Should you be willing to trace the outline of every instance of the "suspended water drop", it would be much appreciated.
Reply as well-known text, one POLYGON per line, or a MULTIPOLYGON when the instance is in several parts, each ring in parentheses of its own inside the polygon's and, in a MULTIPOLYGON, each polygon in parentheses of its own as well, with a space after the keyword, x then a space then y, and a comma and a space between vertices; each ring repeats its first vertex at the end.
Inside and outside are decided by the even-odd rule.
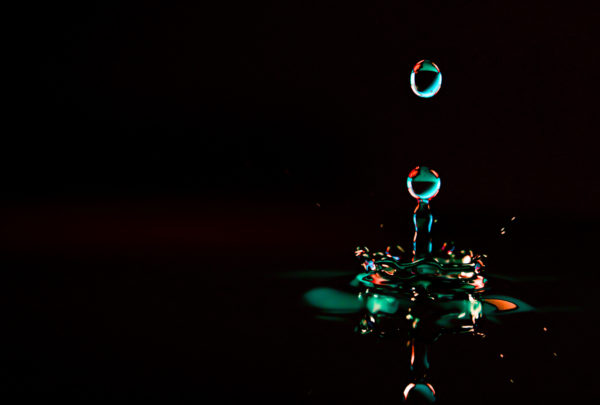
POLYGON ((409 192, 415 199, 428 201, 436 196, 440 188, 441 182, 438 174, 434 171, 424 166, 418 166, 410 172, 407 181, 407 185, 409 192))
POLYGON ((428 60, 421 60, 413 67, 410 78, 411 88, 416 95, 423 98, 429 98, 434 96, 440 90, 442 81, 442 75, 437 65, 428 60))

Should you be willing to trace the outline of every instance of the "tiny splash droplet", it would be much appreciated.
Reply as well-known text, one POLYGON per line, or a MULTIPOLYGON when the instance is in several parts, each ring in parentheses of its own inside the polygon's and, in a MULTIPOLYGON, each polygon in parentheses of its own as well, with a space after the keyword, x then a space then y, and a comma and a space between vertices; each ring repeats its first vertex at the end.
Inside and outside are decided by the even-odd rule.
POLYGON ((421 60, 413 67, 410 78, 411 88, 418 97, 425 98, 430 98, 437 94, 441 87, 442 77, 440 70, 436 64, 428 60, 421 60))

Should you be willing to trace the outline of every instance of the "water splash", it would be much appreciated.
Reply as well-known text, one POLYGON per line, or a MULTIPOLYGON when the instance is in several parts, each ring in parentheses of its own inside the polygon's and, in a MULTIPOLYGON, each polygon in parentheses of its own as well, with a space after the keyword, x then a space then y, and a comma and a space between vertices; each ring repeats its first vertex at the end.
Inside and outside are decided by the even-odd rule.
POLYGON ((483 290, 486 281, 482 274, 484 256, 475 254, 471 251, 461 251, 455 252, 455 246, 447 243, 443 244, 440 250, 434 253, 432 249, 431 229, 434 221, 429 202, 440 192, 441 180, 437 172, 426 167, 418 166, 409 173, 407 180, 407 186, 409 193, 418 201, 413 216, 415 230, 413 240, 413 254, 409 261, 398 255, 391 254, 389 246, 385 252, 370 253, 368 247, 358 247, 354 253, 362 262, 365 272, 357 278, 364 286, 371 287, 389 288, 397 291, 414 291, 418 290, 443 292, 474 291, 483 290))
POLYGON ((499 315, 533 310, 526 303, 510 297, 487 294, 487 280, 484 275, 486 255, 467 249, 457 249, 453 243, 444 242, 438 250, 433 250, 431 231, 434 220, 430 205, 431 200, 440 192, 441 180, 437 172, 426 167, 417 167, 410 172, 407 181, 408 192, 418 201, 413 216, 415 229, 412 255, 407 254, 399 245, 387 247, 384 251, 372 252, 366 247, 356 247, 355 256, 361 261, 362 271, 354 279, 351 285, 362 288, 358 295, 325 288, 314 289, 305 295, 306 301, 330 314, 361 313, 360 321, 356 327, 358 333, 405 339, 409 352, 409 380, 403 392, 406 401, 431 403, 435 401, 436 392, 429 378, 429 348, 441 336, 448 334, 482 334, 478 330, 479 321, 485 316, 494 322, 499 315))
POLYGON ((412 218, 415 226, 412 257, 404 257, 392 254, 389 248, 384 252, 371 253, 367 247, 357 247, 355 254, 361 261, 364 272, 355 277, 363 289, 358 296, 364 304, 363 316, 357 328, 360 334, 396 335, 407 338, 410 355, 410 368, 409 381, 404 391, 404 400, 431 403, 435 401, 435 390, 429 379, 429 348, 441 335, 448 334, 476 333, 477 324, 484 314, 484 303, 487 310, 500 312, 514 310, 519 306, 508 299, 483 297, 487 281, 484 275, 484 255, 468 250, 459 250, 451 243, 444 243, 439 250, 433 252, 431 232, 434 221, 430 205, 431 200, 440 192, 441 180, 438 173, 426 167, 417 167, 410 172, 407 179, 408 192, 418 201, 412 218))

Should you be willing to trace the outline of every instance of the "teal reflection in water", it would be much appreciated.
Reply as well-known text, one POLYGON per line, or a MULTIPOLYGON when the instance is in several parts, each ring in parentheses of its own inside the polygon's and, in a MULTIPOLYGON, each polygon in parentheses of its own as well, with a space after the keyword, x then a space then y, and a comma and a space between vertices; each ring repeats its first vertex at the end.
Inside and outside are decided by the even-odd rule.
POLYGON ((304 298, 308 304, 321 309, 329 313, 353 313, 358 312, 362 309, 363 305, 355 294, 348 293, 334 289, 325 287, 312 289, 305 294, 304 298))

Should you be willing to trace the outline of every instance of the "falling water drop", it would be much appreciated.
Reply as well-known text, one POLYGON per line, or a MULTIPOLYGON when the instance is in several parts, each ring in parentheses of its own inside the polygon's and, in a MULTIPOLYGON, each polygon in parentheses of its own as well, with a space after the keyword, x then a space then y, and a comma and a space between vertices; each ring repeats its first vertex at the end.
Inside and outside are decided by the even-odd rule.
POLYGON ((442 81, 442 75, 437 65, 429 60, 421 60, 413 67, 410 78, 411 88, 416 95, 422 98, 429 98, 434 96, 440 90, 442 81))

